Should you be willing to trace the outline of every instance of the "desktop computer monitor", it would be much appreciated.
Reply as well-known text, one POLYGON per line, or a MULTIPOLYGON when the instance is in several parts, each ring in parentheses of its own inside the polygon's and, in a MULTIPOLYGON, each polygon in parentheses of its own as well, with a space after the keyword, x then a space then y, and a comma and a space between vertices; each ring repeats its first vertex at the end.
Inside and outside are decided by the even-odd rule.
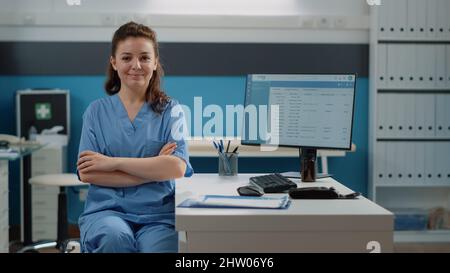
POLYGON ((245 99, 245 109, 241 145, 275 145, 285 147, 299 147, 301 159, 301 175, 302 181, 316 181, 315 165, 317 149, 328 149, 351 150, 352 131, 356 81, 356 74, 251 74, 247 76, 245 99), (255 118, 251 113, 257 113, 255 118))

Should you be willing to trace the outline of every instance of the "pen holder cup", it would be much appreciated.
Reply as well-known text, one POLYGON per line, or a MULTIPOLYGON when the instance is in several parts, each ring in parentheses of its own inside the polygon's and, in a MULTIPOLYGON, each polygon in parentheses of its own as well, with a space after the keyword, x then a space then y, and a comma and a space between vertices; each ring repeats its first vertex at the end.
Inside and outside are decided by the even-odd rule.
POLYGON ((238 153, 233 153, 229 152, 231 153, 219 153, 218 156, 218 172, 219 176, 236 176, 238 173, 238 153))

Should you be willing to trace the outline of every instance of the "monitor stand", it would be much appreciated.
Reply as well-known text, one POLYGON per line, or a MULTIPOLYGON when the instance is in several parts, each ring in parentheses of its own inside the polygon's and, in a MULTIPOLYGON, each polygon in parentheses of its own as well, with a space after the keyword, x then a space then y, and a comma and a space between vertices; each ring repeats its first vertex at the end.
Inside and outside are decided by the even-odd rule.
POLYGON ((299 148, 299 154, 301 161, 301 172, 285 172, 280 174, 288 178, 295 178, 302 179, 301 182, 313 182, 317 179, 324 178, 333 176, 331 174, 317 173, 317 163, 316 165, 317 157, 317 149, 303 149, 299 148))
POLYGON ((315 149, 305 148, 303 149, 299 149, 301 162, 301 181, 304 182, 315 182, 316 178, 316 168, 317 150, 315 149))

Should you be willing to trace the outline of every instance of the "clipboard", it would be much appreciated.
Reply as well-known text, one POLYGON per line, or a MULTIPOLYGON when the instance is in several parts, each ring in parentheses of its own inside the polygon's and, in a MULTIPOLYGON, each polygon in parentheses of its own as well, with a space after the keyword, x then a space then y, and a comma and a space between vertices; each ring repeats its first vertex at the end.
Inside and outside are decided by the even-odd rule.
POLYGON ((203 195, 196 198, 190 198, 185 200, 177 206, 179 207, 192 208, 234 208, 267 209, 285 209, 289 207, 291 201, 287 195, 280 197, 266 197, 244 196, 211 195, 203 195))

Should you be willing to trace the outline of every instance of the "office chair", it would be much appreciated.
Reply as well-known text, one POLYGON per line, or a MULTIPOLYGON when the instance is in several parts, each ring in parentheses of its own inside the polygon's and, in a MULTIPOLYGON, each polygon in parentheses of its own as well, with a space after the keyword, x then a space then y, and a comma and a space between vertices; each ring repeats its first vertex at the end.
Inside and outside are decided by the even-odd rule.
POLYGON ((79 251, 79 244, 78 239, 72 239, 68 238, 67 202, 67 196, 65 190, 66 187, 73 186, 83 186, 87 185, 79 181, 76 174, 64 173, 66 174, 51 174, 36 176, 32 177, 28 182, 33 185, 52 186, 59 186, 58 203, 57 232, 57 237, 56 241, 47 241, 49 240, 40 241, 22 248, 16 253, 31 252, 38 252, 39 249, 55 247, 59 252, 66 253, 79 251))

